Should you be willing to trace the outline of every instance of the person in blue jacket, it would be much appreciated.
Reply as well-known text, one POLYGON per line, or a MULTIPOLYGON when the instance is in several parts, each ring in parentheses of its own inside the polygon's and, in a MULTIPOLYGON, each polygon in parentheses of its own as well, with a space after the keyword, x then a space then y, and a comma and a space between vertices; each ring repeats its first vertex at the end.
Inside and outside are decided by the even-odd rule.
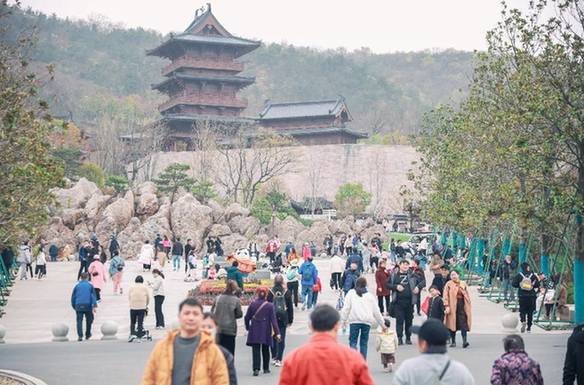
POLYGON ((302 276, 301 285, 302 283, 302 292, 301 296, 303 304, 302 306, 302 310, 305 310, 308 305, 309 311, 312 306, 313 286, 317 284, 318 273, 316 267, 313 263, 313 257, 309 256, 307 261, 302 264, 298 272, 298 274, 302 276))
POLYGON ((82 324, 83 318, 85 315, 86 323, 86 328, 85 337, 87 341, 92 337, 91 328, 93 321, 93 315, 97 308, 97 300, 95 291, 91 283, 88 282, 89 274, 83 271, 80 276, 80 280, 73 290, 71 298, 71 304, 76 313, 78 341, 83 341, 83 329, 82 324))
POLYGON ((358 254, 354 252, 346 261, 346 269, 350 269, 350 267, 352 263, 356 263, 357 265, 357 274, 360 275, 363 273, 364 269, 363 261, 362 257, 358 254))

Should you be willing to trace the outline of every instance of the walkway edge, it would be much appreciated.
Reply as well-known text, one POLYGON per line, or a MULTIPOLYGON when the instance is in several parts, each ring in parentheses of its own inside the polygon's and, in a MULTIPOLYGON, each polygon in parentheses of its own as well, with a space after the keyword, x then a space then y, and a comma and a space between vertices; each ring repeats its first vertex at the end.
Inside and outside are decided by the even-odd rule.
POLYGON ((27 385, 47 385, 44 381, 23 373, 10 370, 4 370, 0 369, 0 375, 2 375, 10 378, 16 380, 20 381, 27 385))

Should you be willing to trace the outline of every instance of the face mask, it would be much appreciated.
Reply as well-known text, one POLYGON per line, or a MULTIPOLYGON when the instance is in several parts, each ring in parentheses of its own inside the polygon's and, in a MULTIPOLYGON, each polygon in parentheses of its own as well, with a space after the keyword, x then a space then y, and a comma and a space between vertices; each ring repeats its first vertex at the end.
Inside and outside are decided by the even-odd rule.
POLYGON ((217 336, 216 335, 216 329, 209 329, 210 332, 213 337, 217 336))

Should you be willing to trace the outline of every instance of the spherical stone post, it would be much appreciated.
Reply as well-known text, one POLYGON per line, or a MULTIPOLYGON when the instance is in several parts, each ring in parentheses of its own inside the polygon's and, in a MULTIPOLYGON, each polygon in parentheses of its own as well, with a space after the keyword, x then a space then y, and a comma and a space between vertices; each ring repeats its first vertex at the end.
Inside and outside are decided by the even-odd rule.
POLYGON ((68 341, 67 335, 69 331, 69 329, 68 325, 61 323, 57 323, 52 325, 52 332, 54 337, 52 341, 55 342, 64 342, 68 341))
POLYGON ((4 344, 5 343, 4 338, 6 334, 6 330, 4 326, 2 325, 0 325, 0 344, 4 344))
POLYGON ((116 322, 112 321, 107 321, 102 324, 101 328, 102 336, 101 340, 117 340, 118 325, 116 322))
POLYGON ((504 330, 502 330, 506 333, 511 334, 516 333, 518 332, 517 327, 519 323, 519 320, 515 314, 511 313, 504 314, 501 320, 504 330))

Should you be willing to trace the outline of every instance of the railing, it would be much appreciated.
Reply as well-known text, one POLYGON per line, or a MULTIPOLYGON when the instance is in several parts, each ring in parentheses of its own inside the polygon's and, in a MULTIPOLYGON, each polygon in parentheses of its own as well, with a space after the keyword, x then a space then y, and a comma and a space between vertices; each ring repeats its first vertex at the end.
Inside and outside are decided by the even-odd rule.
POLYGON ((244 64, 240 62, 215 60, 211 58, 196 58, 184 56, 181 56, 162 69, 162 73, 165 77, 170 73, 181 67, 197 68, 221 70, 237 71, 240 72, 244 70, 244 64))
POLYGON ((159 112, 167 110, 177 105, 181 104, 194 105, 235 107, 238 108, 247 108, 247 100, 234 98, 222 97, 218 96, 214 97, 209 95, 190 95, 188 96, 180 95, 171 98, 159 106, 159 112))

